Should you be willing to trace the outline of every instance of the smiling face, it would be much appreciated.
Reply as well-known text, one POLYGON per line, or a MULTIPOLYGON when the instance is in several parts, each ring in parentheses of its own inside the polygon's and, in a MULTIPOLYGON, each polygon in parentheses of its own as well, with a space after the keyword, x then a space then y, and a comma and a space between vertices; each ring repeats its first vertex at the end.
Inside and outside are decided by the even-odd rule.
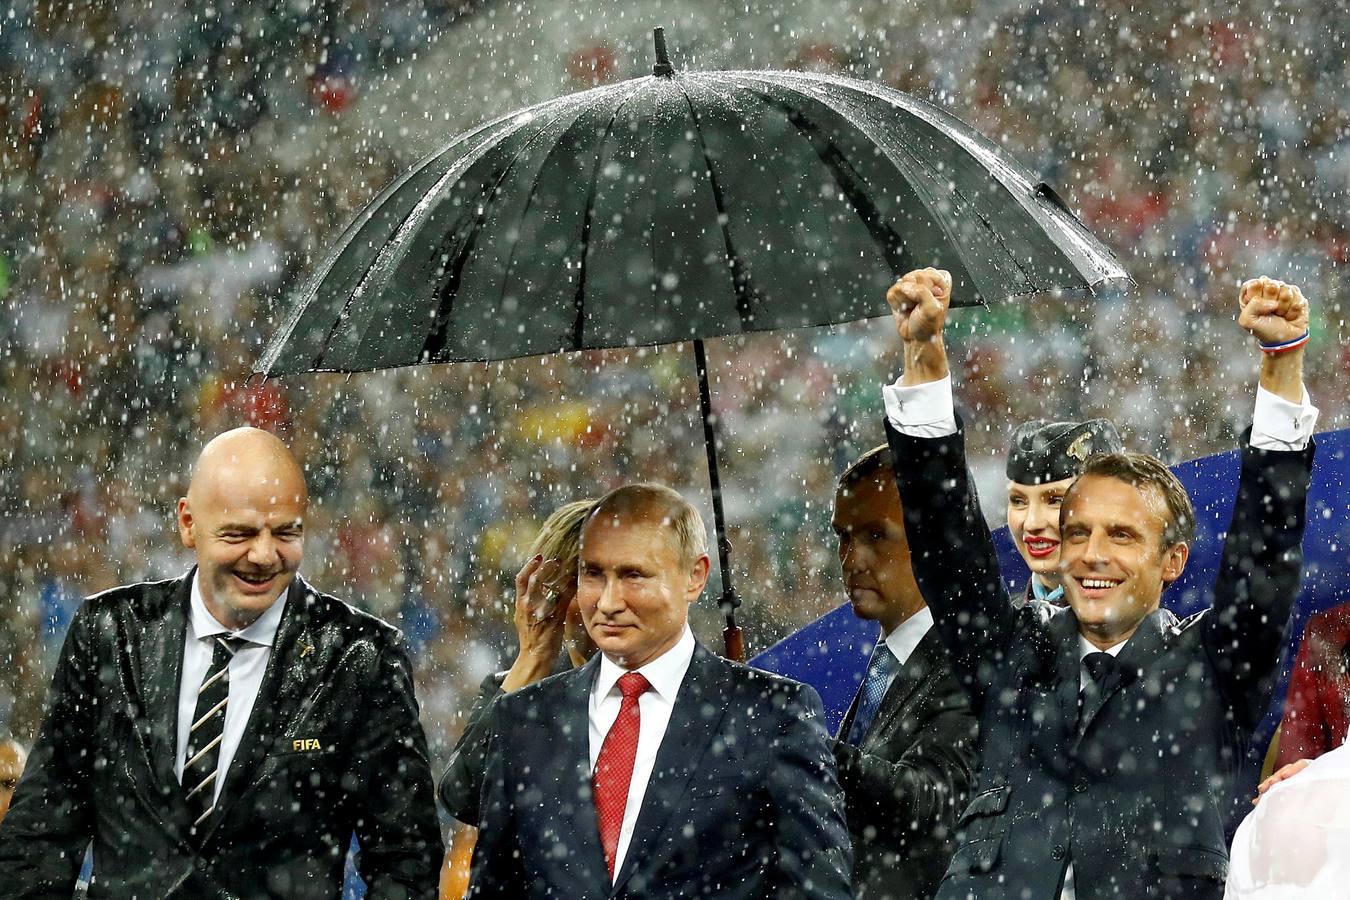
POLYGON ((686 561, 677 547, 674 532, 665 519, 669 512, 654 504, 611 511, 603 508, 596 512, 583 528, 578 563, 577 604, 590 640, 614 663, 626 669, 637 669, 666 652, 678 642, 686 626, 689 605, 701 594, 708 575, 709 560, 706 554, 686 561))
POLYGON ((1165 547, 1163 536, 1168 523, 1167 506, 1159 490, 1152 486, 1138 487, 1119 479, 1102 475, 1084 475, 1070 487, 1062 512, 1059 569, 1067 600, 1079 622, 1080 633, 1100 649, 1128 639, 1147 615, 1158 608, 1163 588, 1180 577, 1188 556, 1188 545, 1181 541, 1165 547))
POLYGON ((295 461, 275 437, 255 429, 238 429, 218 437, 202 452, 187 495, 178 502, 178 522, 182 543, 196 552, 198 584, 207 610, 223 625, 236 631, 252 623, 285 593, 301 563, 303 552, 303 523, 308 500, 303 475, 295 461))
POLYGON ((913 575, 901 504, 894 480, 888 470, 845 485, 837 492, 832 523, 837 539, 841 571, 854 613, 860 618, 879 622, 887 635, 925 605, 913 575))
POLYGON ((1064 498, 1074 478, 1068 478, 1039 485, 1031 485, 1008 481, 1007 521, 1010 533, 1019 552, 1033 573, 1052 583, 1057 583, 1060 550, 1059 517, 1064 498))

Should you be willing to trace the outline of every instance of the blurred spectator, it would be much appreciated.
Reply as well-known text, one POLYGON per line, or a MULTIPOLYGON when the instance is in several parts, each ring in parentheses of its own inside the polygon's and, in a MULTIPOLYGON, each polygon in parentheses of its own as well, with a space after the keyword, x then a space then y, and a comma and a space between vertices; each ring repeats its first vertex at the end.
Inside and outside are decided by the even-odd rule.
POLYGON ((25 768, 26 756, 24 748, 12 738, 0 736, 0 823, 4 819, 8 811, 13 792, 25 768))
POLYGON ((1278 749, 1274 768, 1278 769, 1303 759, 1314 759, 1347 742, 1350 730, 1350 603, 1344 603, 1312 616, 1308 621, 1296 657, 1279 734, 1278 749))

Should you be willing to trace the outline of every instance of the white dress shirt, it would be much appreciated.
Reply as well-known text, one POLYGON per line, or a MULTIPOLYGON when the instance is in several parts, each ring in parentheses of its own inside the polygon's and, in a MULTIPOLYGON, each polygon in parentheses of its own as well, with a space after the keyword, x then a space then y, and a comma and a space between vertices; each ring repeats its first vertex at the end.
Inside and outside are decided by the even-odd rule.
POLYGON ((934 622, 931 610, 925 605, 900 624, 884 638, 886 644, 901 666, 905 664, 917 646, 932 627, 934 622))
POLYGON ((285 593, 247 628, 234 632, 218 622, 207 609, 199 589, 198 576, 194 573, 191 587, 178 706, 175 776, 181 784, 190 729, 193 719, 198 691, 208 674, 217 635, 230 635, 248 642, 235 653, 229 664, 229 690, 218 760, 218 775, 214 784, 213 803, 217 801, 229 766, 237 750, 259 690, 286 602, 285 593))
MULTIPOLYGON (((669 651, 633 671, 643 674, 651 687, 639 697, 640 727, 633 770, 614 862, 614 877, 620 873, 661 743, 665 734, 677 695, 694 654, 695 640, 687 624, 681 638, 669 651)), ((629 672, 602 655, 588 707, 590 771, 594 772, 603 742, 620 711, 622 696, 617 685, 619 678, 629 672)))

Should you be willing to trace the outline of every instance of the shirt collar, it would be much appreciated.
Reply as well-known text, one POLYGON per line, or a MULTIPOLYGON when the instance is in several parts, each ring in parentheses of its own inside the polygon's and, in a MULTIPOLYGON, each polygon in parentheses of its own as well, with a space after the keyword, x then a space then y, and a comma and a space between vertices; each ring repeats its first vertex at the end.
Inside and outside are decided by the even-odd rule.
POLYGON ((279 599, 275 602, 256 620, 248 626, 236 632, 219 623, 206 607, 199 586, 199 573, 194 571, 191 584, 189 620, 193 638, 200 639, 222 634, 230 634, 251 643, 270 647, 274 645, 275 638, 291 587, 296 583, 295 579, 279 599))
POLYGON ((901 623, 889 634, 885 636, 885 643, 900 664, 904 664, 917 646, 934 624, 933 614, 928 607, 924 606, 901 623))
MULTIPOLYGON (((686 622, 682 635, 675 645, 661 655, 635 670, 646 678, 652 689, 665 700, 672 703, 690 663, 696 644, 692 631, 686 622)), ((596 698, 604 698, 616 686, 618 679, 629 671, 617 665, 602 653, 594 690, 596 698)))
POLYGON ((1092 653, 1101 652, 1105 652, 1113 656, 1118 656, 1128 640, 1120 642, 1112 646, 1102 650, 1094 645, 1079 633, 1078 638, 1079 645, 1080 661, 1088 655, 1092 653))
POLYGON ((1051 603, 1055 603, 1064 597, 1064 589, 1062 584, 1056 586, 1053 590, 1049 590, 1038 581, 1034 574, 1030 580, 1033 597, 1038 600, 1051 603))

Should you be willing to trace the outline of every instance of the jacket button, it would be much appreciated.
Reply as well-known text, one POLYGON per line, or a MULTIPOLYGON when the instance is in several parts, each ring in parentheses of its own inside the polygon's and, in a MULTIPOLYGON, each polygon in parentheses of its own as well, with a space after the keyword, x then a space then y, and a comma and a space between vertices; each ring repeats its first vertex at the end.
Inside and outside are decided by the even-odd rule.
POLYGON ((1087 792, 1088 786, 1085 781, 1079 781, 1075 783, 1074 788, 1075 792, 1081 794, 1087 792))
POLYGON ((1052 850, 1051 855, 1055 861, 1062 861, 1066 855, 1066 849, 1061 845, 1055 845, 1052 850))

